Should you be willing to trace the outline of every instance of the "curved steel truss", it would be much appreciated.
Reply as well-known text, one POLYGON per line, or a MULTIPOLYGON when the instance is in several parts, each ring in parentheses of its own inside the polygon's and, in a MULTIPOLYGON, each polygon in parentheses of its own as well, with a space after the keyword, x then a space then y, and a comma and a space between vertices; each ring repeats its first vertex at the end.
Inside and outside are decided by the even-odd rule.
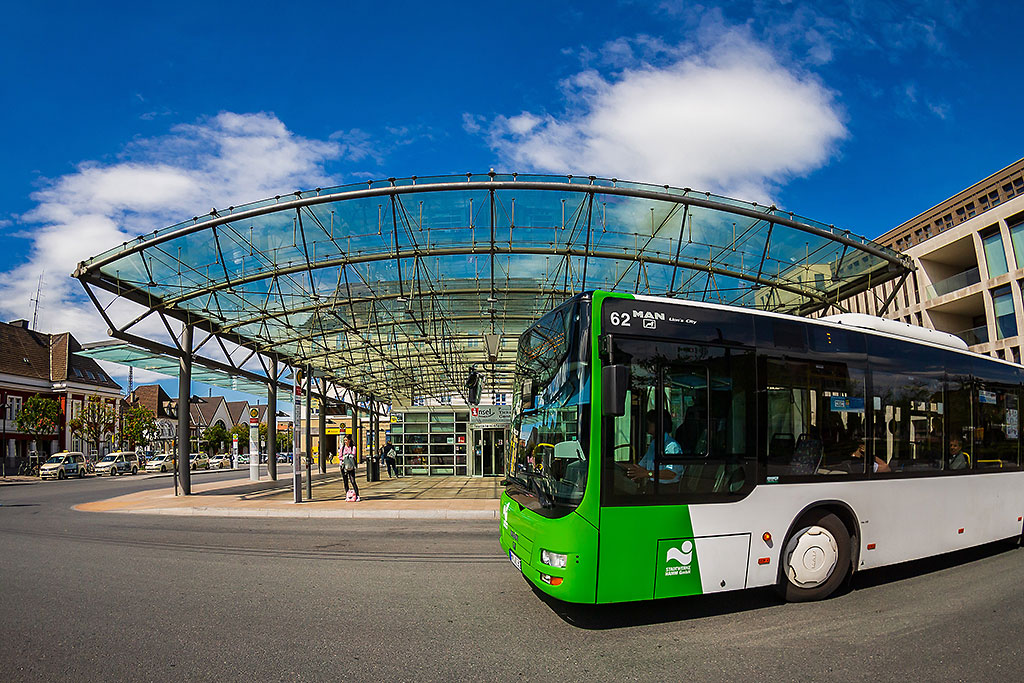
POLYGON ((142 341, 131 331, 149 316, 175 319, 261 356, 317 370, 318 376, 363 395, 405 402, 460 394, 469 364, 484 366, 494 391, 509 390, 517 336, 533 320, 577 292, 600 289, 704 300, 802 314, 841 307, 845 298, 910 271, 904 256, 845 231, 768 207, 684 189, 593 178, 490 174, 479 176, 395 179, 303 192, 219 211, 145 235, 82 263, 75 273, 119 339, 142 341), (115 324, 94 294, 94 287, 145 307, 140 315, 126 324, 115 324))

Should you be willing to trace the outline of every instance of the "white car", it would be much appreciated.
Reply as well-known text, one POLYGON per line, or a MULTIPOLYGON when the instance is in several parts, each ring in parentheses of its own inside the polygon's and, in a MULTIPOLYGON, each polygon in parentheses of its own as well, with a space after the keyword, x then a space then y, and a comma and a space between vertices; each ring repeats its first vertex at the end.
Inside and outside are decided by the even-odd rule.
POLYGON ((40 470, 40 478, 45 479, 49 478, 58 479, 63 479, 75 476, 82 478, 86 475, 87 465, 83 452, 62 452, 54 455, 45 461, 40 470))
POLYGON ((231 457, 230 454, 218 454, 209 459, 209 468, 214 469, 223 469, 232 467, 231 457))
POLYGON ((169 453, 165 454, 156 454, 146 462, 145 468, 147 472, 166 472, 173 471, 175 464, 175 458, 174 454, 169 453))
POLYGON ((120 451, 108 454, 94 465, 94 470, 97 476, 123 474, 129 474, 134 475, 139 471, 137 455, 133 452, 120 451))
POLYGON ((191 453, 189 457, 190 459, 190 470, 205 469, 210 469, 210 461, 208 457, 205 453, 191 453))

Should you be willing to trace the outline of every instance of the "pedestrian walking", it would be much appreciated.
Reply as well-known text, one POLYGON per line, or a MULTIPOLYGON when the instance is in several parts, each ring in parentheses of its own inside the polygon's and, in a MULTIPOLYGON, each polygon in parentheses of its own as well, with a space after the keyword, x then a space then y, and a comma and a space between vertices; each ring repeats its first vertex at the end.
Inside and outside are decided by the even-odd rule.
POLYGON ((340 465, 347 494, 347 500, 360 501, 356 479, 356 449, 350 435, 345 435, 343 445, 341 451, 341 458, 340 465))
POLYGON ((399 476, 397 471, 396 462, 396 450, 391 442, 390 437, 387 437, 384 445, 381 450, 381 455, 386 465, 389 478, 392 478, 392 473, 396 479, 399 476))

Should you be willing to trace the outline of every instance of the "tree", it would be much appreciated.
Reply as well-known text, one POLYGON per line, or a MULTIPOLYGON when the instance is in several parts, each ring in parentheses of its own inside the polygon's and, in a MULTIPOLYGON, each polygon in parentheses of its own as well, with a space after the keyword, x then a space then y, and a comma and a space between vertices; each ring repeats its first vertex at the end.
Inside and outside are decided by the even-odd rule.
POLYGON ((128 409, 122 416, 118 439, 122 449, 126 444, 130 450, 134 450, 138 446, 147 446, 157 431, 154 413, 144 406, 137 406, 128 409))
POLYGON ((208 453, 215 454, 221 451, 230 440, 229 434, 222 422, 218 421, 209 427, 203 432, 202 441, 206 443, 206 449, 208 453))
POLYGON ((113 435, 115 427, 115 410, 107 404, 105 400, 95 395, 87 396, 86 401, 77 417, 69 420, 68 425, 74 434, 78 434, 94 451, 99 452, 100 445, 106 435, 113 435))
POLYGON ((56 400, 42 397, 37 394, 26 401, 15 420, 19 431, 32 435, 38 443, 40 436, 52 436, 58 432, 61 419, 60 403, 56 400))
POLYGON ((292 439, 290 431, 278 431, 276 439, 277 441, 277 452, 290 452, 292 449, 292 439))

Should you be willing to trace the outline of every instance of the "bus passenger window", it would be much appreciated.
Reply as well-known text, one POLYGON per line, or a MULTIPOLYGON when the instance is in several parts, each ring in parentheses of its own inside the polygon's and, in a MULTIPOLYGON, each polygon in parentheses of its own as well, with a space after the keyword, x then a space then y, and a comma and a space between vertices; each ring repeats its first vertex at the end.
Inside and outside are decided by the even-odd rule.
POLYGON ((799 361, 787 359, 766 358, 767 429, 765 433, 767 454, 767 473, 768 477, 787 476, 832 476, 864 472, 864 460, 855 456, 859 444, 864 438, 864 374, 862 369, 844 362, 824 361, 799 361))
POLYGON ((1018 399, 1016 388, 978 380, 975 385, 975 418, 974 468, 979 469, 989 469, 1009 467, 1016 467, 1019 463, 1019 414, 1018 399))
POLYGON ((753 354, 749 351, 662 342, 642 342, 618 338, 613 354, 618 363, 630 359, 631 379, 625 415, 605 420, 605 468, 608 490, 613 499, 682 501, 696 497, 735 494, 754 484, 754 450, 747 424, 755 412, 747 403, 753 400, 753 354))

